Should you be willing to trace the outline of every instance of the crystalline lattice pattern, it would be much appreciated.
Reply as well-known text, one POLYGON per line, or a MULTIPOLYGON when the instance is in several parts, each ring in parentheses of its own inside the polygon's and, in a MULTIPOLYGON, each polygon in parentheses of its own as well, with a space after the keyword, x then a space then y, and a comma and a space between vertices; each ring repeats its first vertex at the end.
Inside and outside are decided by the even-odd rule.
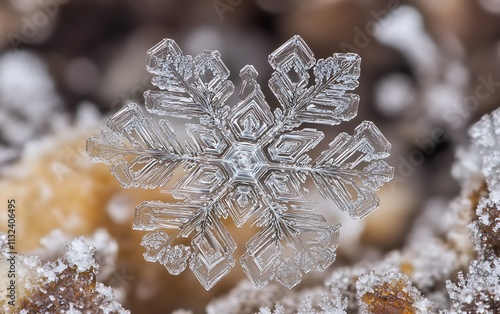
POLYGON ((308 154, 324 137, 323 132, 310 128, 300 128, 302 123, 336 125, 357 115, 358 95, 347 92, 357 87, 360 70, 360 57, 355 54, 335 54, 329 58, 316 61, 311 50, 299 36, 295 36, 271 54, 269 60, 274 71, 268 84, 281 106, 272 112, 257 82, 257 73, 253 66, 245 66, 240 73, 242 81, 238 102, 230 107, 225 103, 234 91, 233 83, 228 80, 229 72, 217 51, 205 51, 194 58, 183 53, 173 40, 165 39, 147 52, 147 70, 154 75, 152 83, 160 89, 145 92, 147 115, 135 104, 127 105, 109 119, 107 128, 99 136, 88 139, 87 150, 93 160, 111 165, 111 171, 124 187, 161 188, 173 195, 177 202, 169 203, 146 201, 137 206, 133 228, 150 232, 143 239, 146 260, 163 264, 171 274, 179 274, 188 266, 207 291, 228 274, 235 263, 234 253, 236 245, 221 220, 230 217, 237 227, 253 222, 261 229, 246 245, 246 250, 240 259, 243 270, 257 288, 275 280, 290 288, 301 282, 303 272, 314 270, 322 271, 334 261, 340 226, 328 226, 323 216, 312 213, 311 203, 303 200, 310 182, 324 198, 332 201, 355 219, 360 219, 376 208, 379 201, 374 191, 392 178, 393 170, 383 159, 389 155, 390 145, 373 123, 364 121, 351 135, 340 133, 320 155, 313 159, 308 154), (189 139, 181 144, 169 121, 164 118, 168 116, 187 119, 186 129, 189 139), (315 84, 309 85, 309 72, 315 75, 315 84), (170 180, 181 171, 180 180, 170 180), (189 246, 181 238, 190 238, 189 246))

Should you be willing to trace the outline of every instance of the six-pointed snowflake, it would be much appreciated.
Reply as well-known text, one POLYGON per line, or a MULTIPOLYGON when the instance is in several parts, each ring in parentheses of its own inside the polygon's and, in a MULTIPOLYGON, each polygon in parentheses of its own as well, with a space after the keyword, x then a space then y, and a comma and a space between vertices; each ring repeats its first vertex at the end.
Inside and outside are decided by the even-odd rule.
POLYGON ((392 178, 393 169, 381 160, 389 156, 390 144, 372 122, 364 122, 356 128, 353 136, 341 132, 314 161, 308 154, 324 137, 323 132, 310 128, 298 128, 304 123, 336 125, 357 115, 359 96, 346 92, 357 87, 360 68, 360 57, 355 54, 335 54, 329 58, 316 61, 311 50, 299 36, 295 36, 271 54, 268 59, 274 71, 268 85, 281 106, 272 113, 256 80, 257 73, 253 66, 245 66, 240 73, 242 84, 238 103, 230 108, 226 103, 234 89, 228 70, 217 51, 205 51, 194 58, 183 53, 173 40, 165 39, 147 52, 147 70, 154 75, 152 83, 160 88, 145 92, 147 115, 135 104, 126 106, 109 119, 108 126, 99 137, 88 139, 87 150, 92 160, 110 164, 112 172, 124 187, 161 188, 171 193, 178 202, 145 201, 136 208, 133 229, 151 231, 142 238, 146 260, 163 264, 171 274, 179 274, 188 266, 207 291, 229 273, 235 263, 233 255, 236 245, 221 220, 230 217, 238 227, 252 220, 260 230, 246 245, 246 251, 240 258, 241 267, 254 285, 260 287, 275 279, 290 289, 301 281, 302 273, 314 270, 322 271, 334 261, 339 227, 327 225, 323 216, 312 213, 311 203, 303 199, 308 186, 315 186, 319 193, 356 219, 360 219, 377 207, 379 201, 374 191, 392 178), (148 116, 170 116, 198 122, 185 124, 189 139, 182 145, 168 120, 148 116), (315 84, 308 86, 311 68, 315 76, 315 84), (182 238, 190 238, 190 245, 185 245, 182 238), (180 174, 180 179, 169 181, 180 174))

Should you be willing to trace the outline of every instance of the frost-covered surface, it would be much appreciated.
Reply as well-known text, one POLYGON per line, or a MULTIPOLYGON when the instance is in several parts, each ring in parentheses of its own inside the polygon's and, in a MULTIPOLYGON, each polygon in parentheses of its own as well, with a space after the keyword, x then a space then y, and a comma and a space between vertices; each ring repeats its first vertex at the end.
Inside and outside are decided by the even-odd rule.
POLYGON ((276 284, 271 284, 260 289, 255 289, 248 281, 244 281, 237 286, 228 296, 211 302, 206 309, 208 314, 224 313, 226 314, 249 313, 308 313, 312 314, 329 313, 336 314, 345 313, 347 306, 347 298, 342 296, 339 290, 335 288, 329 289, 319 288, 309 289, 301 291, 288 290, 276 284))
POLYGON ((54 262, 41 265, 37 258, 33 256, 29 257, 19 256, 19 260, 24 264, 29 260, 33 261, 28 266, 30 272, 19 274, 31 280, 30 285, 24 284, 20 286, 27 291, 18 298, 16 307, 4 307, 5 313, 81 313, 123 314, 128 313, 114 298, 112 289, 96 281, 98 266, 93 256, 95 248, 86 242, 82 237, 78 237, 67 244, 66 251, 61 258, 54 262))
MULTIPOLYGON (((437 239, 434 239, 419 245, 411 245, 400 251, 395 251, 390 253, 382 260, 372 263, 363 263, 349 267, 344 267, 333 270, 326 278, 324 286, 336 288, 340 291, 342 296, 348 297, 350 310, 354 310, 358 308, 359 290, 355 285, 363 285, 357 279, 372 271, 382 277, 390 273, 399 275, 406 274, 410 281, 415 288, 425 293, 431 293, 435 292, 436 286, 444 285, 444 281, 457 271, 460 265, 456 257, 456 252, 450 249, 448 245, 437 239)), ((434 299, 434 295, 428 299, 434 299)))
MULTIPOLYGON (((64 160, 50 165, 50 169, 55 175, 58 180, 62 180, 66 173, 71 172, 73 168, 84 168, 91 163, 84 152, 85 144, 82 137, 97 133, 102 116, 94 104, 90 102, 80 102, 73 121, 70 121, 67 116, 59 115, 56 113, 50 114, 51 126, 54 133, 44 136, 40 136, 43 132, 39 133, 37 140, 28 141, 19 149, 10 148, 5 150, 7 154, 0 157, 0 163, 2 158, 11 159, 15 157, 19 157, 20 162, 6 167, 0 167, 0 174, 12 179, 25 178, 32 174, 31 166, 51 153, 55 152, 64 144, 66 143, 64 160), (67 146, 67 144, 78 140, 81 142, 77 150, 67 146)), ((45 191, 50 194, 55 192, 51 190, 45 191)), ((0 146, 0 153, 4 150, 0 146)))
MULTIPOLYGON (((347 298, 342 297, 338 290, 333 289, 331 293, 323 292, 321 294, 321 299, 317 300, 312 300, 310 296, 304 297, 298 296, 293 299, 286 299, 283 301, 292 301, 292 306, 288 306, 293 309, 297 308, 296 304, 298 300, 302 300, 302 304, 299 306, 296 312, 298 314, 345 314, 347 306, 347 298)), ((286 306, 280 303, 276 303, 273 310, 268 307, 261 307, 259 310, 259 314, 284 314, 290 312, 286 310, 286 306)), ((317 299, 318 295, 313 294, 317 299)))
MULTIPOLYGON (((96 250, 90 256, 94 255, 99 268, 98 280, 101 281, 108 279, 112 272, 115 271, 116 263, 118 252, 118 245, 117 243, 104 228, 99 228, 92 234, 84 238, 84 242, 91 246, 96 250)), ((30 254, 38 256, 42 260, 53 260, 58 256, 65 254, 68 254, 66 250, 66 243, 71 242, 71 237, 59 229, 55 229, 47 235, 40 239, 41 248, 36 249, 30 254)), ((84 267, 83 263, 81 267, 84 267)))
POLYGON ((482 161, 482 173, 487 180, 490 197, 495 203, 500 203, 500 176, 497 174, 500 173, 500 108, 491 113, 491 115, 486 115, 481 118, 481 120, 471 127, 469 133, 473 140, 473 145, 480 153, 482 161))
POLYGON ((178 203, 147 201, 137 206, 134 224, 136 230, 153 231, 143 237, 142 245, 146 248, 145 260, 163 264, 171 274, 179 274, 188 266, 205 289, 209 289, 229 273, 235 263, 236 244, 220 219, 230 217, 239 228, 250 220, 261 229, 246 245, 246 250, 239 260, 244 271, 255 287, 263 287, 274 279, 290 289, 302 281, 302 274, 312 270, 323 271, 334 261, 339 227, 328 225, 323 216, 312 213, 314 206, 303 198, 310 192, 305 186, 316 186, 316 192, 355 219, 363 218, 378 206, 379 200, 374 192, 393 177, 393 169, 383 159, 388 157, 391 145, 372 122, 365 121, 356 128, 352 136, 342 132, 315 158, 308 155, 325 137, 323 132, 310 128, 299 128, 304 123, 335 125, 355 118, 360 97, 349 92, 357 87, 360 70, 360 57, 355 54, 334 54, 331 58, 316 60, 311 50, 299 36, 295 36, 269 55, 269 62, 274 70, 268 85, 281 105, 272 113, 256 80, 257 72, 253 66, 245 66, 240 73, 242 84, 238 102, 232 107, 225 104, 235 88, 229 79, 229 72, 217 51, 205 51, 194 58, 183 53, 173 40, 165 39, 149 50, 147 56, 147 70, 154 75, 152 82, 161 90, 150 90, 145 93, 146 108, 151 115, 176 117, 196 121, 185 125, 190 139, 182 146, 168 119, 152 119, 134 104, 125 107, 109 119, 107 128, 101 134, 88 140, 87 151, 94 161, 110 164, 112 172, 124 187, 159 188, 172 194, 178 203), (191 245, 174 244, 177 238, 191 237, 191 245), (309 71, 314 73, 315 83, 309 87, 309 71), (172 229, 176 232, 170 235, 162 229, 172 229), (178 180, 171 180, 176 174, 182 177, 178 180))

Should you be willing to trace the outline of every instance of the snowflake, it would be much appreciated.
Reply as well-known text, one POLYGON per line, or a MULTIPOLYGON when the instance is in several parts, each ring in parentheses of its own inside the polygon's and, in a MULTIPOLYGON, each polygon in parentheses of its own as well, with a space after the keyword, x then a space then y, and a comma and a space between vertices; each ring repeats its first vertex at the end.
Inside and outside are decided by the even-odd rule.
POLYGON ((323 216, 311 213, 314 205, 304 199, 308 186, 314 186, 324 199, 330 200, 355 219, 360 219, 376 208, 379 201, 374 191, 392 178, 393 170, 383 159, 389 155, 390 145, 373 123, 365 121, 355 129, 354 135, 340 133, 314 161, 308 154, 324 137, 323 132, 310 128, 297 129, 303 123, 335 125, 355 117, 359 100, 357 95, 346 92, 357 87, 360 70, 360 57, 355 54, 335 54, 329 58, 316 61, 311 50, 299 36, 295 36, 271 54, 268 60, 275 71, 268 84, 281 106, 272 112, 256 80, 257 73, 253 66, 245 66, 240 73, 242 84, 237 104, 231 108, 225 104, 235 89, 229 78, 229 72, 218 51, 205 51, 194 58, 183 53, 173 40, 165 39, 147 52, 147 70, 154 75, 152 83, 160 88, 145 92, 146 114, 135 104, 128 105, 112 116, 100 136, 88 139, 87 150, 93 161, 111 164, 111 171, 124 187, 159 188, 171 194, 177 201, 172 203, 146 201, 137 206, 133 229, 152 232, 143 236, 144 256, 147 261, 162 263, 171 274, 179 274, 188 266, 207 291, 229 273, 235 263, 233 255, 237 245, 221 221, 229 216, 239 228, 250 220, 261 230, 248 241, 240 262, 245 273, 256 287, 262 287, 274 279, 290 289, 301 281, 303 272, 322 271, 334 261, 340 226, 328 226, 323 216), (198 121, 184 125, 189 138, 182 146, 169 121, 154 116, 167 116, 198 121), (315 74, 315 84, 308 87, 310 69, 315 74), (182 238, 190 238, 190 246, 182 238), (164 229, 176 230, 169 234, 164 229))

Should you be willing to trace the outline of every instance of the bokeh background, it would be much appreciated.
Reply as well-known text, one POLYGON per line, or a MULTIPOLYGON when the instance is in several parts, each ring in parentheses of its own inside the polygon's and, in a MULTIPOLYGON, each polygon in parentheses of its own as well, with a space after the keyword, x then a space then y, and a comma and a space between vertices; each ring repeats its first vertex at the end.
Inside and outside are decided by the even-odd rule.
MULTIPOLYGON (((376 258, 388 250, 398 249, 407 238, 436 228, 449 200, 457 195, 458 185, 451 175, 454 158, 468 142, 467 126, 500 105, 500 2, 495 0, 199 0, 0 0, 0 200, 14 197, 19 200, 20 250, 27 254, 35 252, 43 259, 55 258, 66 240, 79 235, 90 236, 102 229, 118 247, 105 263, 100 280, 113 287, 120 302, 134 313, 167 313, 180 308, 201 312, 207 303, 230 290, 243 276, 237 269, 210 292, 205 292, 188 271, 177 277, 170 276, 161 265, 145 263, 142 258, 141 233, 130 230, 133 207, 142 200, 167 197, 154 191, 122 190, 104 165, 91 165, 84 152, 85 138, 98 131, 108 116, 130 101, 142 104, 142 93, 151 87, 144 65, 146 51, 163 38, 174 38, 185 53, 195 55, 206 49, 219 50, 236 84, 240 68, 247 64, 255 65, 269 103, 276 105, 267 86, 271 71, 266 56, 293 35, 300 34, 319 58, 325 58, 336 52, 355 52, 362 56, 362 71, 358 93, 361 97, 358 117, 339 127, 321 129, 332 137, 341 130, 350 132, 363 120, 373 120, 393 145, 390 163, 395 169, 395 180, 379 192, 382 206, 365 220, 355 222, 335 214, 326 214, 329 219, 343 223, 337 266, 376 258)), ((322 274, 312 274, 298 289, 318 280, 322 274)), ((239 246, 249 237, 243 232, 239 246)), ((6 230, 2 216, 0 230, 6 230)))

